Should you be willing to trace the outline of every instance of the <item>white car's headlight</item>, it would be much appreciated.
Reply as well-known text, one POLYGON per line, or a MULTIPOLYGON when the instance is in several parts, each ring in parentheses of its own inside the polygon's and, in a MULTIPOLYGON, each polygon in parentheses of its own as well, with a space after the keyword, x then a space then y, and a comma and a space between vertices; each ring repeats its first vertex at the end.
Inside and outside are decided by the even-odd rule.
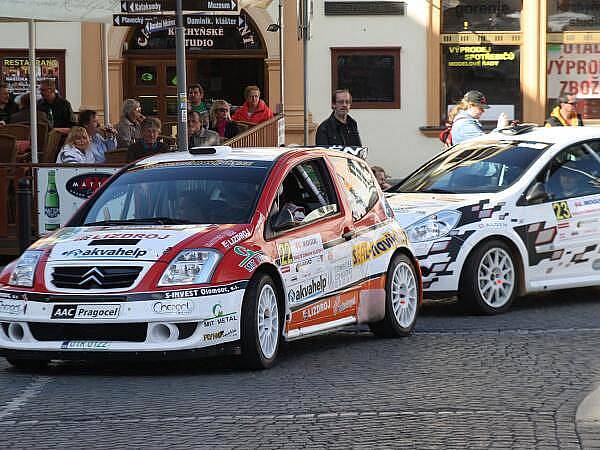
POLYGON ((9 278, 9 284, 14 286, 29 287, 33 286, 36 269, 39 261, 43 253, 42 251, 29 250, 24 252, 17 262, 17 263, 9 278))
POLYGON ((171 262, 164 272, 158 284, 160 286, 182 285, 208 283, 217 264, 222 255, 217 251, 208 249, 188 249, 180 252, 171 262))
POLYGON ((445 210, 428 216, 409 226, 405 230, 410 241, 413 242, 419 242, 437 239, 444 236, 452 230, 456 225, 461 217, 461 213, 453 210, 445 210))

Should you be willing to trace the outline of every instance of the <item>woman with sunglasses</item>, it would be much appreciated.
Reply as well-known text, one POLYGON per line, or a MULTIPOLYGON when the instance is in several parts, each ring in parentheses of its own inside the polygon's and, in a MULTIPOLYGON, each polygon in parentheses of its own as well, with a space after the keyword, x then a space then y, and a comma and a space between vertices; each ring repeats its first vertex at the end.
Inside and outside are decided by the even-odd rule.
POLYGON ((583 126, 582 116, 577 111, 577 104, 576 95, 571 93, 566 93, 558 98, 558 103, 552 111, 550 115, 546 120, 545 125, 546 127, 561 126, 583 126))
POLYGON ((230 139, 239 133, 239 129, 236 123, 231 120, 230 111, 230 105, 224 100, 215 100, 212 105, 210 111, 210 130, 217 132, 223 139, 230 139))

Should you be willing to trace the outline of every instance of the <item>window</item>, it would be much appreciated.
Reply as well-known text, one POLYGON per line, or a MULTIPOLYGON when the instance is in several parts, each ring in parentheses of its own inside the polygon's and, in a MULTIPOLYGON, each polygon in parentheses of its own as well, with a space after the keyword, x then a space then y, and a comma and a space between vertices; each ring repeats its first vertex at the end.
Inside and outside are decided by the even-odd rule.
POLYGON ((301 163, 290 171, 279 188, 269 215, 269 223, 278 231, 304 225, 339 212, 339 208, 336 195, 323 160, 316 159, 301 163))
POLYGON ((365 163, 354 161, 356 160, 340 157, 332 157, 331 160, 335 168, 335 171, 345 189, 344 192, 352 210, 353 219, 357 221, 364 217, 367 213, 377 202, 379 198, 375 180, 369 167, 365 163))
POLYGON ((442 32, 447 33, 452 33, 464 31, 519 31, 520 29, 520 23, 521 11, 523 0, 442 0, 442 32))
POLYGON ((556 200, 596 194, 600 194, 600 141, 594 141, 569 147, 558 154, 547 169, 543 171, 538 181, 544 182, 550 200, 556 200))
POLYGON ((574 0, 566 1, 550 0, 547 5, 548 21, 547 26, 548 32, 553 32, 574 31, 600 29, 600 2, 597 0, 574 0))
POLYGON ((583 119, 600 119, 600 44, 574 44, 554 43, 547 46, 547 109, 548 115, 556 105, 559 97, 569 93, 577 96, 577 112, 581 114, 583 119))
POLYGON ((464 94, 473 89, 482 91, 487 98, 490 109, 486 110, 481 121, 496 121, 502 111, 511 119, 521 119, 520 59, 519 46, 497 45, 480 43, 472 45, 443 45, 443 104, 441 121, 444 122, 450 109, 461 100, 464 94))
POLYGON ((157 72, 155 66, 136 66, 136 85, 141 86, 157 86, 157 72))
POLYGON ((331 48, 332 60, 332 90, 339 89, 347 89, 351 92, 353 99, 352 108, 357 109, 389 109, 400 108, 400 48, 331 48))

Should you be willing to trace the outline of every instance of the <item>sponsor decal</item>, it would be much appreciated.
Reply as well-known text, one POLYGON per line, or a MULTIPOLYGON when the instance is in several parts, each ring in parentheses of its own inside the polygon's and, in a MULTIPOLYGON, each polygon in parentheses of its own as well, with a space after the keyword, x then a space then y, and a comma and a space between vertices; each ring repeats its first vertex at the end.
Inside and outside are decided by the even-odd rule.
POLYGON ((115 319, 119 317, 121 306, 119 305, 110 305, 84 304, 80 305, 74 304, 58 304, 53 306, 53 308, 50 319, 115 319))
POLYGON ((353 266, 361 265, 372 259, 375 259, 393 249, 397 248, 401 242, 400 235, 395 231, 387 231, 379 239, 369 242, 361 242, 353 246, 352 252, 353 266))
POLYGON ((111 175, 103 173, 85 173, 74 176, 67 181, 65 186, 67 191, 74 196, 85 199, 89 198, 111 175))
POLYGON ((250 229, 247 228, 225 240, 221 242, 224 248, 228 249, 234 245, 244 240, 249 238, 252 234, 250 229))
POLYGON ((334 299, 333 312, 335 315, 340 314, 350 309, 353 309, 356 305, 356 300, 353 294, 350 298, 343 298, 339 295, 334 299))
POLYGON ((110 347, 110 343, 102 341, 64 341, 61 345, 61 349, 66 350, 105 350, 110 347))
POLYGON ((228 294, 236 291, 246 286, 247 282, 239 282, 233 284, 218 286, 214 286, 182 290, 172 291, 167 291, 162 293, 162 299, 182 299, 186 298, 208 296, 213 295, 228 294))
POLYGON ((350 283, 352 278, 353 270, 353 266, 352 259, 348 258, 342 259, 344 260, 334 262, 331 273, 332 287, 334 290, 344 286, 350 283))
POLYGON ((317 277, 309 280, 304 283, 299 284, 291 288, 288 293, 288 300, 290 304, 299 303, 317 296, 325 292, 327 285, 327 278, 322 274, 317 277))
POLYGON ((592 199, 580 200, 575 200, 574 205, 574 215, 580 215, 587 214, 595 212, 600 211, 600 197, 590 198, 592 199))
POLYGON ((279 243, 277 247, 279 256, 279 265, 284 266, 289 265, 295 262, 321 255, 323 254, 323 244, 320 234, 315 234, 299 239, 294 239, 287 242, 279 243))
POLYGON ((220 339, 237 334, 237 329, 230 329, 226 331, 222 330, 204 334, 203 336, 203 340, 206 341, 212 341, 220 339))
POLYGON ((106 258, 116 257, 141 258, 148 253, 146 250, 138 248, 132 249, 127 249, 120 247, 117 249, 104 249, 100 248, 86 249, 73 249, 62 252, 62 256, 77 258, 95 258, 99 257, 106 258))
POLYGON ((25 313, 26 305, 23 301, 19 301, 11 300, 0 299, 0 314, 13 315, 19 315, 25 313))
MULTIPOLYGON (((224 314, 222 310, 219 309, 214 317, 207 319, 202 323, 205 328, 216 326, 214 325, 223 325, 232 322, 238 321, 238 314, 235 312, 227 314, 224 314)), ((214 312, 214 306, 213 308, 213 314, 214 312)))
POLYGON ((600 259, 597 259, 593 261, 592 266, 593 270, 597 270, 596 271, 600 270, 600 259))
POLYGON ((162 301, 158 301, 153 304, 153 311, 157 314, 166 314, 187 315, 192 313, 194 309, 194 303, 190 301, 172 301, 166 302, 162 301))
POLYGON ((262 251, 254 251, 242 246, 234 246, 234 252, 239 255, 245 258, 237 265, 241 268, 243 268, 249 272, 253 272, 256 268, 258 264, 262 259, 264 255, 262 251))
POLYGON ((558 202, 553 202, 552 205, 553 210, 557 220, 563 220, 570 219, 572 216, 571 212, 568 205, 567 201, 560 201, 558 202))
POLYGON ((287 266, 293 263, 293 258, 290 244, 289 242, 286 242, 278 244, 279 264, 281 266, 287 266))
POLYGON ((302 319, 306 321, 314 318, 320 315, 325 312, 330 310, 331 306, 331 299, 326 299, 311 305, 303 309, 302 310, 302 319))
POLYGON ((17 293, 9 292, 3 291, 5 292, 0 292, 0 299, 13 300, 27 300, 27 294, 25 293, 17 293))
POLYGON ((166 239, 172 236, 168 234, 163 235, 156 233, 106 233, 108 234, 84 235, 80 236, 74 239, 74 241, 92 240, 115 239, 148 239, 146 240, 155 239, 166 239))
POLYGON ((221 231, 214 236, 211 240, 207 242, 207 246, 211 247, 215 245, 216 243, 221 241, 224 239, 231 237, 235 235, 235 231, 230 229, 226 229, 221 231))

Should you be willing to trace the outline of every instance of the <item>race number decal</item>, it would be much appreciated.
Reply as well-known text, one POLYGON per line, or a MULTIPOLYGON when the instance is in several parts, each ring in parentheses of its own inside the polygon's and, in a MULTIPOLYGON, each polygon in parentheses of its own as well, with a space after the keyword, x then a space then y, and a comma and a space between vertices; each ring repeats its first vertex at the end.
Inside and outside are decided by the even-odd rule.
POLYGON ((561 202, 556 202, 552 203, 552 206, 557 220, 564 220, 569 219, 572 217, 567 201, 559 201, 561 202))
POLYGON ((282 243, 278 244, 278 251, 280 258, 280 266, 283 266, 291 264, 293 262, 293 258, 291 246, 289 242, 284 242, 286 243, 282 243))

